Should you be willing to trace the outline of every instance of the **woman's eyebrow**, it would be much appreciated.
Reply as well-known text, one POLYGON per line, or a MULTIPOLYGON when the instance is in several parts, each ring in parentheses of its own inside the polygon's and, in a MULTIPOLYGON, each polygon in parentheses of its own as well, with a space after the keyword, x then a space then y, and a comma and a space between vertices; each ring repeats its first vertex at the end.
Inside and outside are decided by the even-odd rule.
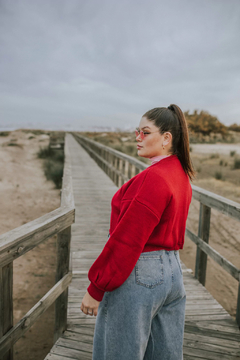
MULTIPOLYGON (((142 130, 146 128, 150 128, 149 129, 151 128, 148 126, 146 126, 142 128, 142 130)), ((139 128, 138 127, 138 129, 139 129, 139 128)))

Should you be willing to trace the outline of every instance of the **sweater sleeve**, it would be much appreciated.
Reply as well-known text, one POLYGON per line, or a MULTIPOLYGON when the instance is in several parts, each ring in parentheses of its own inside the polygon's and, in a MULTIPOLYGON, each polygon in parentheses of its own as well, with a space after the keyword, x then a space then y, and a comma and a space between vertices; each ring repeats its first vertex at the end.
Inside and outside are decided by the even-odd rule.
POLYGON ((152 178, 151 174, 147 173, 140 188, 133 199, 129 200, 123 197, 122 202, 127 202, 125 209, 119 216, 120 220, 112 233, 103 250, 91 267, 88 274, 89 279, 91 283, 88 288, 89 294, 98 301, 102 300, 105 291, 112 291, 122 285, 131 273, 149 237, 156 226, 159 222, 162 214, 169 202, 171 197, 170 193, 165 182, 160 179, 152 178))

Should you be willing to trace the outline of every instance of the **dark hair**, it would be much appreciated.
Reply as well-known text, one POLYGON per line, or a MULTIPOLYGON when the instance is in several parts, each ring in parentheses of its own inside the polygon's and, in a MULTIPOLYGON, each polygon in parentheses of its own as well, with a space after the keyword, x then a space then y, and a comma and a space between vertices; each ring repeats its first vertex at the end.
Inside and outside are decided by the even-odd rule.
POLYGON ((171 150, 172 154, 177 155, 185 172, 189 177, 192 180, 195 174, 195 172, 190 158, 189 139, 187 123, 183 113, 179 107, 175 104, 172 104, 166 108, 164 107, 155 108, 146 112, 143 116, 149 120, 154 122, 154 125, 160 129, 160 133, 170 132, 172 135, 172 146, 171 150))

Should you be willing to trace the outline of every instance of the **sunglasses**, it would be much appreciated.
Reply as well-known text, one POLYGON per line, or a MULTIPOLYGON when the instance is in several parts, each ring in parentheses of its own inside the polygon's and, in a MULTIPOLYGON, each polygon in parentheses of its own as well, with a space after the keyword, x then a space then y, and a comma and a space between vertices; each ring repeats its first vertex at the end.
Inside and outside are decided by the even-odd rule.
POLYGON ((150 133, 160 132, 158 131, 150 132, 136 129, 135 132, 137 138, 140 134, 141 139, 143 139, 147 136, 146 135, 152 134, 150 133))

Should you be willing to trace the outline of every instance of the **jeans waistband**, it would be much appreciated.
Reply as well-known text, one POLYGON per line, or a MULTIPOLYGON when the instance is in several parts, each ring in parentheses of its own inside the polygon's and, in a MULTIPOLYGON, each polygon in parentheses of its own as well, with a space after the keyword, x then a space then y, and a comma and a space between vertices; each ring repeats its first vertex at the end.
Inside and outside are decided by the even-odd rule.
POLYGON ((140 257, 138 258, 148 258, 159 257, 163 255, 167 255, 170 256, 173 254, 175 255, 179 254, 179 250, 166 250, 162 249, 164 250, 153 251, 149 252, 145 252, 141 253, 140 257))

